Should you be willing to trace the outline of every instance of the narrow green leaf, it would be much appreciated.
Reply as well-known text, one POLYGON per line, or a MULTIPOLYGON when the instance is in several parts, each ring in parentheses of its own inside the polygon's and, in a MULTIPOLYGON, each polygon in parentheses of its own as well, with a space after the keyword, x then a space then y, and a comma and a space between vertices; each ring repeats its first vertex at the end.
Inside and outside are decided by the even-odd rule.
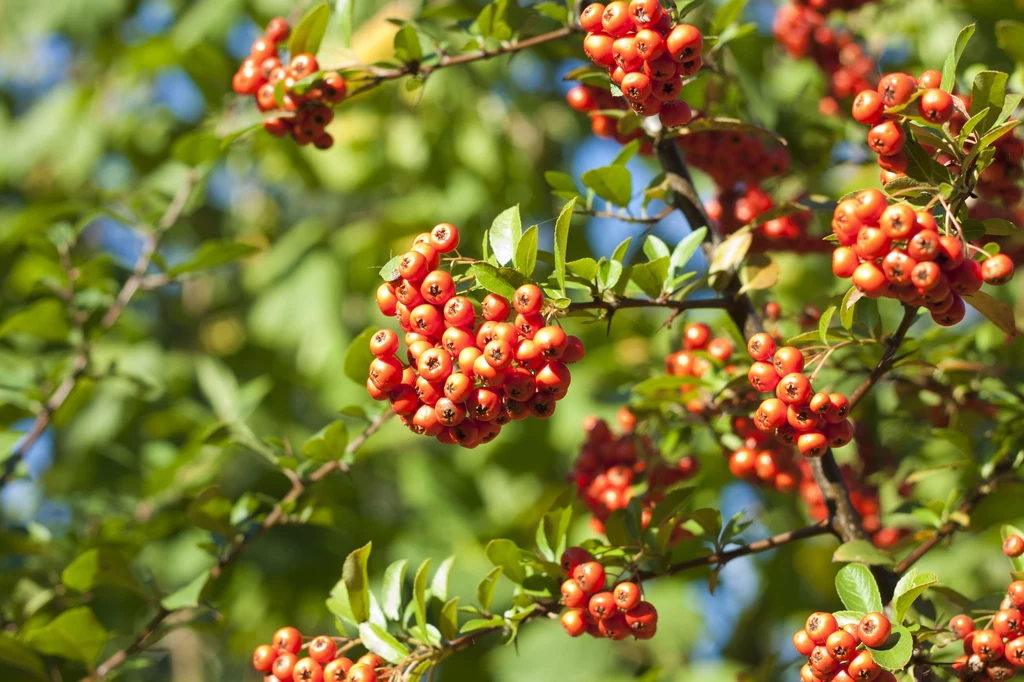
POLYGON ((572 216, 576 201, 574 198, 564 205, 555 225, 554 238, 555 274, 562 294, 565 295, 565 277, 568 237, 572 216))
POLYGON ((654 235, 648 235, 643 245, 643 249, 649 260, 655 260, 663 257, 670 258, 671 254, 666 244, 660 239, 654 235))
POLYGON ((369 584, 367 566, 369 557, 372 547, 372 542, 367 544, 351 553, 346 557, 343 567, 342 579, 345 585, 351 614, 357 623, 363 623, 369 619, 369 584))
POLYGON ((433 596, 442 602, 447 601, 448 597, 449 579, 455 556, 448 556, 439 566, 435 572, 431 581, 430 589, 433 596))
POLYGON ((210 577, 209 571, 204 571, 187 584, 163 598, 161 601, 161 606, 170 611, 188 608, 194 608, 198 606, 202 593, 208 582, 210 577))
POLYGON ((1015 313, 1012 307, 982 291, 978 291, 963 296, 965 301, 981 313, 1001 330, 1011 336, 1016 335, 1015 313))
POLYGON ((856 303, 864 295, 855 287, 851 287, 844 296, 839 309, 842 327, 848 331, 852 329, 854 313, 856 303))
POLYGON ((426 589, 431 559, 427 558, 420 566, 417 571, 414 580, 413 593, 417 623, 421 629, 425 631, 427 623, 426 616, 426 589))
POLYGON ((458 609, 459 597, 454 597, 443 605, 440 615, 439 628, 446 640, 450 641, 456 638, 459 634, 458 615, 458 609))
POLYGON ((478 584, 476 588, 476 598, 482 609, 486 611, 490 609, 497 582, 503 572, 502 566, 495 566, 478 584))
POLYGON ((947 56, 943 67, 942 74, 941 88, 948 92, 952 92, 956 82, 956 74, 959 62, 962 55, 973 35, 976 29, 976 24, 970 24, 962 29, 957 37, 953 48, 947 56))
POLYGON ((848 564, 837 574, 835 582, 837 592, 844 605, 850 610, 864 612, 881 612, 883 606, 881 600, 879 589, 872 574, 866 566, 859 564, 848 564))
POLYGON ((294 56, 304 53, 316 55, 326 31, 330 16, 330 8, 328 3, 321 3, 310 9, 293 29, 289 45, 289 53, 294 56))
POLYGON ((673 272, 679 272, 689 261, 705 239, 708 231, 706 226, 692 232, 680 241, 673 250, 671 256, 671 268, 673 272))
POLYGON ((489 232, 491 248, 500 265, 506 265, 514 260, 522 235, 522 229, 519 204, 505 210, 493 219, 489 232))
POLYGON ((418 62, 422 59, 423 55, 418 33, 416 27, 412 24, 406 24, 394 35, 394 55, 397 60, 404 63, 413 63, 418 62))
POLYGON ((383 576, 382 595, 382 611, 388 619, 398 622, 401 618, 403 601, 403 591, 404 579, 408 565, 408 560, 403 559, 394 562, 387 567, 383 576))
POLYGON ((837 308, 835 305, 830 305, 822 314, 819 320, 819 335, 822 341, 826 345, 828 345, 829 327, 837 308))
POLYGON ((722 33, 728 26, 734 23, 740 18, 747 3, 747 0, 728 0, 716 13, 712 22, 710 34, 715 35, 722 33))
POLYGON ((400 642, 385 630, 376 624, 364 622, 359 625, 359 632, 362 643, 368 650, 392 664, 399 664, 410 656, 409 650, 400 642))
POLYGON ((515 252, 514 261, 515 269, 528 277, 532 275, 535 269, 537 260, 539 229, 538 225, 533 225, 524 233, 516 248, 515 252))

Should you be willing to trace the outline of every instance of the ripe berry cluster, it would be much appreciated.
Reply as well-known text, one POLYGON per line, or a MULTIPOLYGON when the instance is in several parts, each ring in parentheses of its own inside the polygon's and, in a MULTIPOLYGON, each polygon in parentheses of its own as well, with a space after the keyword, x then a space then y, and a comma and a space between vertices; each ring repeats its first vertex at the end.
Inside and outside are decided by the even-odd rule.
POLYGON ((768 333, 758 333, 748 341, 748 352, 755 361, 748 370, 748 381, 759 392, 775 392, 776 397, 764 400, 758 408, 754 418, 754 426, 762 431, 775 434, 778 441, 785 445, 796 445, 801 454, 808 457, 820 457, 830 447, 842 447, 853 439, 853 426, 847 418, 849 402, 845 395, 837 393, 814 393, 810 380, 803 374, 804 358, 800 350, 789 346, 777 348, 775 341, 768 333))
MULTIPOLYGON (((1000 609, 993 616, 986 616, 987 623, 984 629, 977 629, 973 618, 965 614, 954 616, 949 623, 949 631, 963 642, 964 654, 954 661, 953 668, 960 680, 1007 680, 1013 678, 1019 668, 1024 668, 1024 616, 1021 611, 1024 607, 1024 581, 1018 580, 1009 584, 1006 597, 1000 605, 1000 609)), ((1009 536, 1016 537, 1024 552, 1024 540, 1017 536, 1009 536)))
POLYGON ((590 552, 580 547, 571 547, 564 552, 561 558, 561 567, 567 578, 561 586, 562 602, 567 608, 561 615, 561 624, 569 636, 578 637, 585 633, 593 637, 622 640, 632 636, 637 639, 651 639, 657 632, 658 614, 656 608, 644 600, 640 586, 632 582, 620 582, 610 590, 606 589, 607 578, 604 566, 596 561, 590 552))
POLYGON ((382 314, 398 317, 407 348, 405 365, 399 358, 399 337, 394 330, 381 329, 370 338, 370 349, 376 358, 370 363, 367 390, 375 400, 389 400, 394 411, 414 433, 435 437, 441 442, 471 448, 495 439, 504 424, 529 417, 548 418, 554 413, 555 403, 566 395, 571 379, 567 364, 583 359, 583 342, 556 326, 547 326, 542 311, 545 302, 542 290, 530 283, 516 289, 512 303, 495 293, 484 296, 479 317, 473 299, 457 293, 455 280, 449 272, 438 269, 441 255, 452 251, 459 245, 459 230, 444 222, 415 238, 412 248, 399 259, 397 278, 378 287, 376 299, 382 314), (515 310, 514 322, 507 321, 515 310))
MULTIPOLYGON (((695 323, 686 326, 683 332, 682 349, 667 356, 665 360, 665 372, 672 376, 691 376, 699 378, 715 365, 721 366, 726 373, 738 372, 738 367, 730 363, 736 347, 727 337, 712 337, 712 330, 704 323, 695 323)), ((695 397, 687 401, 686 409, 693 414, 702 414, 707 406, 703 398, 695 397)), ((691 387, 681 386, 681 392, 687 392, 691 387)))
POLYGON ((690 456, 684 457, 675 465, 666 462, 647 437, 631 433, 636 419, 626 407, 622 409, 619 421, 625 432, 617 437, 604 420, 594 417, 585 420, 583 426, 586 437, 569 478, 576 486, 580 499, 586 503, 592 514, 591 527, 596 533, 604 533, 604 522, 613 511, 625 508, 635 496, 637 487, 646 483, 646 490, 639 494, 642 505, 641 520, 643 528, 648 526, 654 506, 664 498, 665 491, 677 484, 693 477, 698 472, 699 460, 690 456))
POLYGON ((658 115, 663 125, 669 127, 685 125, 690 121, 692 113, 686 101, 677 99, 683 86, 683 78, 695 75, 702 66, 703 37, 696 27, 686 24, 674 24, 671 15, 661 7, 659 0, 616 0, 607 4, 595 3, 587 6, 581 13, 580 24, 587 32, 583 45, 585 53, 597 65, 606 68, 612 81, 620 90, 634 112, 645 117, 658 115))
POLYGON ((337 645, 332 637, 325 635, 316 636, 304 644, 302 634, 295 627, 287 626, 279 629, 273 636, 272 643, 257 646, 253 654, 253 668, 265 675, 264 682, 377 682, 379 675, 386 677, 383 660, 373 653, 365 654, 354 662, 343 656, 338 656, 337 645), (298 658, 302 648, 306 648, 306 657, 298 658))
POLYGON ((839 110, 838 100, 847 98, 862 90, 870 87, 876 68, 876 63, 855 40, 849 31, 831 26, 827 22, 827 13, 840 6, 850 9, 872 0, 855 0, 844 2, 815 0, 795 1, 780 6, 775 16, 773 30, 776 39, 793 58, 809 57, 816 62, 829 78, 829 94, 819 102, 819 110, 826 115, 836 115, 839 110))
POLYGON ((805 481, 801 468, 797 466, 792 448, 771 441, 771 435, 757 429, 751 418, 744 416, 737 416, 732 419, 733 432, 744 440, 744 444, 729 455, 728 465, 731 473, 736 477, 752 483, 758 483, 769 486, 780 492, 792 492, 805 481))
POLYGON ((310 54, 291 55, 290 60, 282 59, 277 46, 290 35, 290 26, 283 18, 275 18, 269 23, 263 36, 254 41, 250 57, 246 58, 234 76, 232 83, 234 91, 241 95, 253 95, 260 111, 266 112, 284 109, 282 115, 265 119, 262 126, 275 137, 290 135, 300 145, 314 144, 318 149, 327 149, 333 145, 333 137, 324 129, 333 119, 332 105, 340 104, 346 97, 346 82, 339 73, 328 73, 313 81, 302 93, 296 84, 317 74, 320 70, 316 58, 310 54), (279 102, 277 96, 277 86, 280 82, 283 92, 279 102))
MULTIPOLYGON (((908 74, 898 72, 884 75, 879 82, 876 90, 866 89, 860 92, 854 101, 852 113, 855 120, 871 127, 868 136, 868 144, 878 156, 883 184, 905 174, 909 158, 903 150, 906 139, 906 132, 900 125, 901 113, 887 114, 889 109, 910 103, 917 96, 917 111, 922 118, 935 125, 949 124, 953 135, 959 134, 967 120, 971 107, 970 99, 941 89, 942 74, 929 69, 916 79, 908 74)), ((981 172, 975 189, 982 198, 994 201, 998 200, 1007 206, 1014 206, 1020 203, 1024 194, 1017 183, 1024 175, 1024 143, 1010 129, 994 143, 995 157, 993 163, 981 172)), ((956 175, 961 170, 953 157, 926 145, 921 145, 939 162, 956 175)), ((964 145, 964 152, 969 151, 973 143, 967 140, 964 145)))
POLYGON ((808 662, 800 668, 800 682, 830 681, 837 682, 896 682, 895 676, 882 668, 875 662, 870 651, 859 648, 861 644, 875 649, 888 641, 892 628, 891 623, 884 614, 876 612, 866 614, 858 623, 850 623, 840 627, 834 615, 826 612, 816 612, 809 616, 803 629, 793 635, 793 645, 801 655, 808 657, 808 662))
MULTIPOLYGON (((744 226, 752 223, 775 206, 773 198, 758 186, 753 186, 746 189, 736 188, 725 190, 705 205, 709 217, 717 222, 722 234, 731 234, 744 226)), ((764 237, 765 247, 784 241, 791 248, 794 242, 808 241, 807 229, 811 215, 808 211, 767 220, 759 224, 755 236, 764 237)), ((765 250, 753 247, 752 251, 765 250)))
POLYGON ((909 204, 898 203, 890 205, 881 190, 867 189, 837 204, 831 227, 840 245, 833 253, 832 270, 837 277, 852 279, 854 285, 867 296, 896 298, 908 304, 926 307, 931 313, 933 320, 942 326, 951 326, 963 319, 966 310, 962 295, 969 295, 979 290, 983 282, 995 285, 1006 284, 1012 277, 1015 265, 1005 253, 990 256, 980 263, 965 253, 965 249, 977 249, 953 234, 940 234, 936 218, 928 210, 917 210, 909 204))

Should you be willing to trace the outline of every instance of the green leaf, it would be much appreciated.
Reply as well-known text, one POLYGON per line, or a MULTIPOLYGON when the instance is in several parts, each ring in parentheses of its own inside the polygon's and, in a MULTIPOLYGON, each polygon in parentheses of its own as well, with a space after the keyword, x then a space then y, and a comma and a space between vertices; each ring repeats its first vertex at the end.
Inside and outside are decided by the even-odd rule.
POLYGON ((503 572, 502 566, 496 566, 479 582, 476 588, 476 598, 482 609, 486 611, 490 609, 497 582, 503 572))
POLYGON ((70 329, 64 306, 59 300, 51 298, 39 300, 28 306, 12 314, 0 324, 0 339, 16 332, 31 335, 47 341, 59 342, 65 340, 70 329))
POLYGON ((313 7, 306 13, 292 32, 289 44, 289 51, 292 56, 304 53, 316 55, 326 31, 330 16, 330 8, 328 3, 322 3, 313 7))
POLYGON ((952 92, 956 82, 956 73, 960 59, 967 45, 971 39, 976 29, 976 24, 970 24, 962 29, 959 33, 957 37, 953 48, 947 56, 943 67, 942 74, 941 88, 948 92, 952 92))
POLYGON ((978 144, 972 153, 976 153, 981 151, 993 144, 1007 133, 1017 127, 1021 122, 1018 120, 1011 120, 1001 125, 997 126, 982 136, 978 144))
POLYGON ((448 556, 440 565, 435 572, 431 582, 430 589, 433 596, 443 602, 448 599, 449 577, 455 558, 454 556, 448 556))
POLYGON ((460 631, 462 633, 467 633, 492 628, 505 626, 505 620, 497 616, 486 619, 472 619, 464 623, 460 631))
POLYGON ((646 294, 652 298, 658 298, 663 292, 668 275, 670 258, 667 256, 634 266, 631 275, 631 280, 646 294))
POLYGON ((680 241, 672 251, 670 264, 672 272, 679 272, 689 261, 706 238, 708 230, 706 227, 702 227, 692 232, 680 241))
POLYGON ((996 71, 981 71, 975 77, 972 88, 971 109, 979 112, 989 108, 989 112, 985 117, 978 128, 979 132, 983 134, 989 130, 995 122, 1004 103, 1006 94, 1006 86, 1008 79, 1008 74, 996 71))
POLYGON ((512 540, 504 539, 495 539, 488 543, 485 549, 486 557, 496 566, 502 567, 505 576, 515 583, 521 585, 525 577, 525 572, 520 562, 520 549, 512 540))
POLYGON ((896 623, 901 623, 915 600, 931 586, 938 582, 938 577, 932 572, 920 572, 915 567, 903 575, 895 587, 892 603, 896 623))
POLYGON ((483 8, 479 14, 474 24, 475 32, 485 38, 492 38, 499 41, 508 40, 513 36, 518 25, 521 11, 515 0, 496 0, 483 8))
POLYGON ((1002 236, 1012 236, 1016 234, 1018 230, 1017 226, 1008 220, 997 218, 990 218, 983 221, 985 228, 985 233, 989 235, 1002 236))
POLYGON ((359 625, 359 632, 362 643, 365 648, 392 664, 399 664, 410 656, 409 650, 400 642, 378 625, 372 623, 364 622, 359 625))
POLYGON ((1005 333, 1012 336, 1016 334, 1015 314, 1013 308, 1007 304, 994 298, 982 290, 962 296, 965 302, 972 306, 1005 333))
POLYGON ((345 422, 338 420, 326 426, 304 443, 302 447, 302 454, 312 460, 322 462, 341 460, 345 456, 345 452, 348 441, 348 430, 345 422))
POLYGON ((859 291, 856 287, 851 287, 844 296, 839 309, 842 327, 848 331, 852 329, 855 308, 856 302, 863 297, 863 293, 859 291))
POLYGON ((379 273, 382 279, 387 282, 392 282, 396 280, 400 277, 400 263, 402 259, 402 255, 398 255, 390 259, 385 265, 380 268, 379 273))
POLYGON ((491 248, 499 264, 506 265, 514 260, 522 235, 522 229, 519 204, 505 210, 493 219, 489 232, 489 236, 491 248))
POLYGON ((121 554, 112 549, 102 548, 94 548, 79 555, 62 571, 61 578, 62 583, 69 588, 78 592, 86 592, 98 586, 115 587, 135 591, 139 590, 138 584, 129 567, 128 563, 121 554))
POLYGON ((509 268, 497 268, 489 264, 479 262, 470 267, 469 274, 473 275, 481 286, 488 291, 502 296, 510 301, 513 297, 516 288, 527 281, 521 274, 509 268))
POLYGON ((568 273, 588 281, 594 281, 597 276, 598 270, 598 263, 592 258, 584 258, 572 261, 566 263, 568 273))
POLYGON ((454 597, 443 605, 440 613, 439 628, 446 640, 450 641, 456 638, 459 633, 458 618, 458 609, 459 597, 454 597))
POLYGON ((555 195, 567 200, 581 196, 573 178, 564 172, 546 171, 544 175, 545 180, 554 191, 555 195))
POLYGON ((374 358, 369 346, 371 339, 377 329, 367 328, 352 340, 346 352, 343 369, 345 376, 360 385, 365 385, 368 369, 374 358))
POLYGON ((162 599, 161 606, 170 611, 188 608, 194 608, 198 606, 202 593, 210 578, 210 571, 204 571, 190 582, 162 599))
POLYGON ((105 645, 107 638, 107 634, 101 623, 97 620, 89 608, 82 606, 65 611, 41 628, 29 631, 24 638, 25 644, 43 654, 78 661, 90 666, 97 660, 105 645))
POLYGON ((618 244, 611 257, 611 260, 621 262, 625 259, 633 237, 628 237, 618 244))
POLYGON ((908 629, 899 624, 893 623, 890 637, 882 647, 876 648, 867 647, 875 662, 880 666, 890 671, 899 671, 904 669, 911 659, 913 652, 913 638, 908 629))
POLYGON ((830 324, 837 309, 836 305, 830 305, 822 314, 819 320, 819 335, 822 341, 826 345, 828 345, 829 329, 830 324))
POLYGON ((191 258, 185 262, 173 267, 167 272, 168 276, 173 277, 187 273, 214 268, 253 254, 259 251, 256 247, 244 243, 216 240, 212 240, 203 243, 191 258))
POLYGON ((715 35, 722 33, 727 27, 735 22, 740 18, 747 3, 747 0, 728 0, 716 13, 712 22, 710 34, 715 35))
POLYGON ((677 9, 677 13, 680 19, 684 18, 689 13, 699 8, 704 4, 705 0, 675 0, 675 5, 677 9))
POLYGON ((636 155, 640 148, 640 140, 636 139, 624 146, 619 152, 612 162, 612 165, 625 165, 636 155))
POLYGON ((878 587, 872 574, 866 566, 859 564, 848 564, 841 569, 835 579, 836 590, 843 604, 850 610, 864 612, 881 612, 883 607, 878 587))
POLYGON ((351 41, 356 25, 356 4, 358 0, 336 0, 335 12, 338 17, 339 33, 341 40, 341 45, 346 48, 351 48, 351 41))
POLYGON ((404 579, 408 566, 409 560, 403 559, 394 562, 387 567, 383 576, 382 593, 382 610, 386 617, 393 621, 400 621, 402 613, 404 579))
POLYGON ((406 24, 394 35, 394 55, 397 60, 404 63, 413 63, 418 62, 422 59, 423 55, 418 32, 413 24, 406 24))
POLYGON ((584 185, 595 192, 601 198, 617 206, 623 207, 628 206, 632 195, 632 183, 630 171, 623 165, 612 165, 587 171, 582 174, 581 179, 584 185))
POLYGON ((849 624, 857 624, 866 614, 863 612, 846 610, 848 611, 838 611, 833 613, 833 615, 836 619, 840 627, 849 624))
POLYGON ((712 274, 733 269, 744 259, 752 243, 752 231, 748 228, 742 228, 728 237, 716 247, 711 259, 710 273, 712 274))
POLYGON ((655 260, 659 258, 670 258, 671 254, 666 244, 660 239, 654 235, 649 235, 643 245, 643 249, 649 260, 655 260))
POLYGON ((516 248, 514 260, 515 269, 528 277, 533 274, 536 265, 537 257, 539 228, 537 225, 533 225, 524 233, 521 240, 516 248))
POLYGON ((661 394, 666 394, 666 397, 678 397, 680 388, 686 386, 693 386, 700 385, 701 381, 699 378, 690 376, 680 376, 662 375, 649 378, 641 382, 633 387, 633 392, 639 395, 650 397, 655 397, 661 394))
POLYGON ((369 615, 369 583, 367 565, 372 546, 372 542, 352 552, 346 557, 343 567, 342 579, 346 588, 350 610, 355 622, 360 623, 367 622, 369 615))
POLYGON ((739 295, 752 290, 764 290, 773 286, 779 281, 780 268, 777 262, 767 255, 762 253, 756 253, 749 256, 741 269, 741 278, 744 283, 740 289, 739 295))
POLYGON ((674 490, 665 495, 664 499, 656 505, 652 511, 649 528, 657 528, 665 521, 681 510, 685 504, 696 490, 691 487, 686 487, 674 490))
POLYGON ((881 549, 877 548, 869 540, 853 540, 842 544, 835 550, 832 560, 836 562, 857 562, 868 565, 890 565, 895 562, 891 554, 881 549))
POLYGON ((427 620, 426 603, 426 590, 431 559, 427 558, 419 567, 415 575, 413 589, 413 595, 417 622, 422 631, 426 631, 427 620))
POLYGON ((565 295, 565 274, 568 243, 568 235, 572 216, 576 201, 574 198, 564 205, 555 224, 554 237, 555 275, 560 287, 561 294, 565 295))
POLYGON ((6 632, 0 632, 0 664, 16 668, 31 675, 36 679, 47 681, 51 679, 46 673, 43 661, 22 643, 6 632))
POLYGON ((998 46, 1006 52, 1018 64, 1024 64, 1024 24, 1018 21, 1008 20, 1001 20, 996 23, 995 33, 998 46))

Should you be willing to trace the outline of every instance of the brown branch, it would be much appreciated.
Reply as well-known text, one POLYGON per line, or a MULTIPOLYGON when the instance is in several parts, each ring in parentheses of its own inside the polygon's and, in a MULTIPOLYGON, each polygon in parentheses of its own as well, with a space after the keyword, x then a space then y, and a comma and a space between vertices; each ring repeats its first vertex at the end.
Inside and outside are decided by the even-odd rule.
MULTIPOLYGON (((1006 455, 995 467, 991 475, 982 480, 965 498, 957 510, 960 515, 969 516, 976 506, 980 502, 997 488, 1002 479, 1011 472, 1014 458, 1006 455)), ((898 564, 894 570, 898 574, 903 574, 926 554, 937 546, 945 539, 949 537, 962 528, 961 524, 954 520, 949 520, 938 529, 936 533, 920 544, 898 564)))
POLYGON ((373 89, 389 81, 409 76, 418 76, 424 79, 440 69, 486 60, 501 56, 514 54, 520 51, 565 38, 580 30, 575 26, 567 26, 543 34, 504 44, 496 49, 487 49, 451 56, 442 56, 435 62, 427 64, 417 61, 408 62, 396 68, 376 67, 372 66, 364 67, 371 76, 365 83, 350 90, 350 97, 373 89))
POLYGON ((644 218, 622 215, 612 211, 598 211, 587 209, 575 209, 574 214, 588 217, 613 219, 625 223, 652 225, 659 222, 673 213, 675 209, 671 207, 668 207, 657 214, 644 218))
POLYGON ((565 310, 572 311, 595 309, 603 310, 613 313, 618 310, 623 309, 650 308, 663 308, 672 309, 678 312, 700 309, 728 309, 732 304, 731 299, 723 298, 695 299, 683 301, 656 299, 641 299, 617 298, 610 300, 598 300, 571 303, 565 310))
MULTIPOLYGON (((307 476, 294 478, 292 486, 288 492, 273 508, 255 530, 246 535, 237 536, 210 570, 207 584, 219 578, 250 547, 273 527, 281 523, 285 517, 284 507, 300 501, 313 485, 335 471, 349 472, 349 466, 342 460, 335 460, 324 464, 307 476)), ((81 682, 95 682, 103 679, 109 672, 122 664, 132 655, 145 649, 158 639, 156 635, 159 628, 170 616, 186 609, 168 609, 161 606, 128 646, 114 653, 98 666, 91 675, 83 678, 81 682)), ((393 416, 393 411, 387 410, 372 421, 362 433, 348 444, 345 450, 345 456, 351 456, 393 416)))
MULTIPOLYGON (((104 316, 100 324, 100 331, 107 331, 114 325, 139 288, 164 234, 177 223, 199 178, 194 172, 190 172, 172 200, 134 265, 132 275, 127 279, 115 300, 104 316)), ((65 378, 47 400, 24 438, 4 463, 4 469, 0 477, 0 490, 10 481, 19 463, 48 427, 55 412, 62 406, 85 372, 89 364, 88 345, 84 342, 73 362, 71 374, 65 378)))
POLYGON ((892 368, 895 362, 897 352, 905 339, 907 332, 916 319, 917 307, 904 304, 904 314, 899 326, 894 334, 889 338, 883 355, 876 367, 864 381, 851 395, 849 399, 849 408, 851 412, 857 404, 861 401, 880 379, 884 377, 892 368))

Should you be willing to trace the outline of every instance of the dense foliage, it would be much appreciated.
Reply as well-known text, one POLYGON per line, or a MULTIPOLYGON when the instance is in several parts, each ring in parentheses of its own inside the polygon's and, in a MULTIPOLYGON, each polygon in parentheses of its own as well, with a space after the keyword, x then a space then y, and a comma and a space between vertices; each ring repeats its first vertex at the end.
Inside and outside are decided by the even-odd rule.
POLYGON ((1024 146, 1018 126, 1024 89, 1024 6, 1005 0, 636 0, 624 2, 193 0, 5 0, 0 18, 0 680, 416 680, 846 680, 1009 679, 1024 661, 1024 510, 1019 501, 1024 450, 1024 343, 1020 337, 1024 146))

